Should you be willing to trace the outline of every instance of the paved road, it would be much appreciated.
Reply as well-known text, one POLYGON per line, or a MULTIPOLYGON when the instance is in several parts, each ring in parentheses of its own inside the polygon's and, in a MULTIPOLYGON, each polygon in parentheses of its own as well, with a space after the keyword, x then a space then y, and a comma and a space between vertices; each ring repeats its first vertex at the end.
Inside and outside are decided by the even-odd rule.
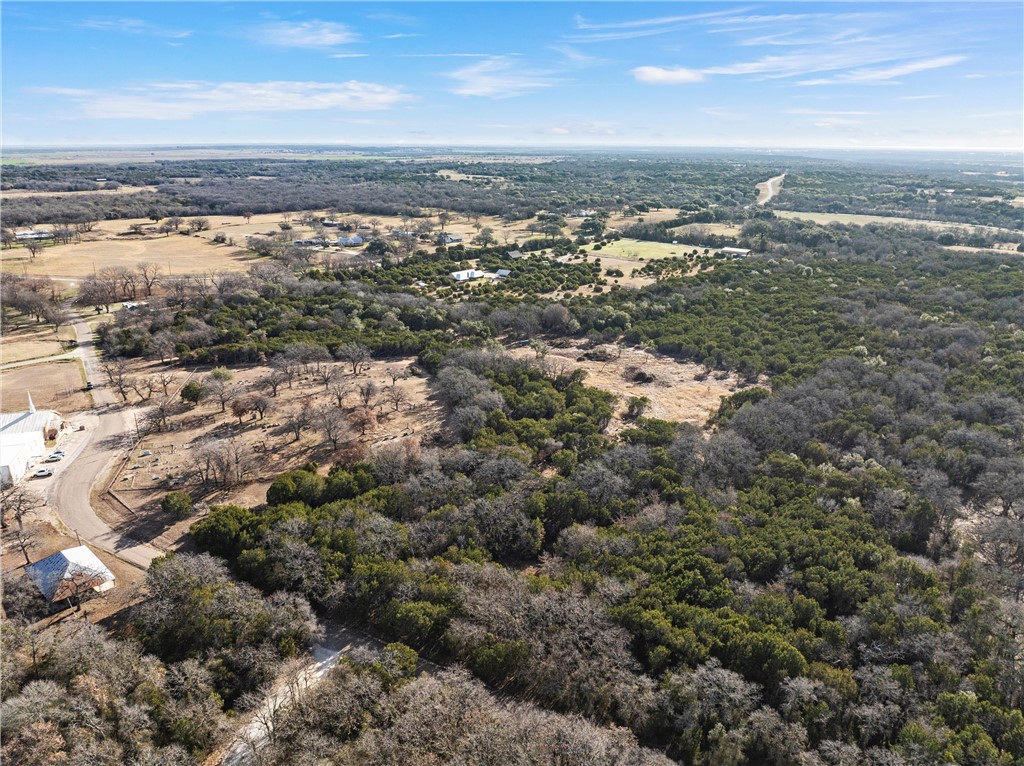
POLYGON ((145 568, 165 551, 131 539, 115 531, 95 513, 90 503, 91 490, 96 482, 103 480, 112 464, 124 456, 124 451, 131 443, 131 433, 127 411, 116 407, 113 393, 102 382, 102 374, 91 330, 84 320, 78 319, 74 325, 79 345, 70 357, 78 357, 85 367, 87 379, 97 387, 92 391, 95 404, 92 410, 75 418, 86 430, 72 435, 69 454, 58 465, 44 492, 44 498, 65 525, 78 533, 82 540, 118 556, 128 562, 145 568))

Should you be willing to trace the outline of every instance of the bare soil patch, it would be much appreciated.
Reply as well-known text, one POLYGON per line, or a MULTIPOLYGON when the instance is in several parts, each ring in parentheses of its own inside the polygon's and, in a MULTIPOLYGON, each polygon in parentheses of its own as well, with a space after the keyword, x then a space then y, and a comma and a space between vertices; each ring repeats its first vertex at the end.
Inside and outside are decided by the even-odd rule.
POLYGON ((37 410, 51 409, 66 415, 84 410, 92 406, 91 394, 82 390, 86 381, 83 368, 78 359, 68 359, 0 370, 0 410, 7 412, 23 411, 27 405, 27 398, 30 393, 37 410))
MULTIPOLYGON (((679 361, 633 348, 601 347, 611 359, 604 362, 582 358, 585 351, 582 343, 575 343, 567 348, 553 348, 544 360, 553 365, 563 365, 568 369, 584 369, 587 373, 585 384, 616 394, 619 398, 608 433, 614 434, 631 425, 625 418, 628 398, 635 396, 645 396, 651 401, 645 416, 673 422, 686 422, 702 426, 719 407, 722 397, 728 397, 745 386, 735 373, 717 373, 707 376, 701 365, 679 361), (635 381, 635 372, 642 372, 654 378, 649 384, 635 381)), ((529 348, 517 348, 510 351, 514 356, 529 357, 535 353, 529 348)))

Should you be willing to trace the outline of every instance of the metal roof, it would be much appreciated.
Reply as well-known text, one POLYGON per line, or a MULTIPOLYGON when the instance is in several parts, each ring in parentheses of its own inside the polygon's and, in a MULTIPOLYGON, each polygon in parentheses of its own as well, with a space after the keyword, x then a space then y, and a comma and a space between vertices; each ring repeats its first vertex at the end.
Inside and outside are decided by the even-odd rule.
POLYGON ((58 552, 25 568, 26 575, 35 583, 48 601, 58 601, 77 594, 90 587, 98 591, 112 587, 116 576, 84 545, 58 552))
POLYGON ((0 413, 0 435, 31 433, 36 432, 42 433, 56 414, 51 411, 23 411, 14 413, 0 413))

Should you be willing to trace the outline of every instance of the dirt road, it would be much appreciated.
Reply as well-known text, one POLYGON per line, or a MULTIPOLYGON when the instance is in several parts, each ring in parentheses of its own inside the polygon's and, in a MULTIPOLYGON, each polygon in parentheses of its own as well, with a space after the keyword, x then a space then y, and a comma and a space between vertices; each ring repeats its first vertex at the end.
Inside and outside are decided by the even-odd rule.
POLYGON ((781 190, 782 184, 786 174, 784 173, 780 175, 772 178, 755 186, 758 193, 758 197, 755 204, 762 206, 766 204, 773 197, 778 195, 781 190))
POLYGON ((76 435, 75 445, 57 468, 44 493, 44 499, 55 511, 59 519, 85 541, 142 568, 147 568, 154 558, 164 555, 163 551, 120 534, 97 516, 90 503, 91 492, 94 485, 103 479, 114 462, 124 457, 124 450, 130 445, 132 437, 128 421, 129 413, 115 405, 113 392, 101 382, 103 378, 91 330, 83 320, 79 319, 74 324, 79 345, 71 356, 82 360, 88 380, 96 386, 92 393, 95 405, 92 411, 76 416, 75 421, 86 428, 76 435))
POLYGON ((259 708, 252 713, 249 720, 238 732, 232 742, 220 751, 212 754, 205 762, 206 766, 248 766, 255 762, 255 753, 269 742, 277 714, 297 697, 320 682, 331 668, 343 657, 366 661, 376 656, 384 648, 384 643, 357 631, 338 626, 330 630, 322 642, 313 648, 312 656, 306 664, 283 674, 259 708))

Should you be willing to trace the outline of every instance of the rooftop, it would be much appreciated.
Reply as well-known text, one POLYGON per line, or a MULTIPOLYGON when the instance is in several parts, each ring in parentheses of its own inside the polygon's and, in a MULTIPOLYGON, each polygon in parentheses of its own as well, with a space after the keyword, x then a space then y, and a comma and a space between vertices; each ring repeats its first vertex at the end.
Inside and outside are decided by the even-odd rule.
POLYGON ((44 410, 45 411, 26 411, 11 413, 0 413, 0 435, 19 434, 38 432, 42 432, 54 417, 56 413, 44 410))
POLYGON ((26 574, 37 586, 48 601, 58 601, 76 595, 89 588, 100 592, 114 586, 115 575, 96 557, 96 555, 84 545, 60 551, 25 568, 26 574))

